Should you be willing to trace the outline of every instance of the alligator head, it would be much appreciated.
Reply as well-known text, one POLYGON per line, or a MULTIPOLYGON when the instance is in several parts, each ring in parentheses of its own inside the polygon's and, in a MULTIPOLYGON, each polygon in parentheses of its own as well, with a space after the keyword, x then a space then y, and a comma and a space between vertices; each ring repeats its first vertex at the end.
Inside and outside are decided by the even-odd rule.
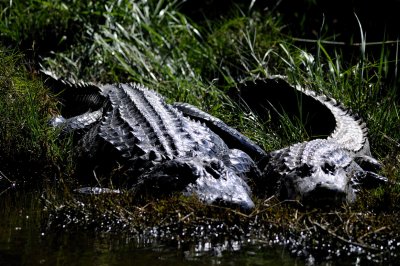
POLYGON ((359 154, 351 151, 341 146, 333 140, 316 139, 308 142, 299 143, 278 152, 283 160, 284 169, 281 173, 283 177, 281 181, 280 191, 281 197, 300 201, 307 205, 319 206, 323 207, 328 206, 332 206, 344 203, 353 203, 360 188, 365 187, 373 188, 388 182, 386 178, 374 173, 380 168, 380 164, 376 160, 369 156, 363 151, 359 154))
POLYGON ((330 206, 340 204, 344 202, 354 203, 356 190, 354 186, 353 178, 355 170, 362 170, 354 161, 354 155, 349 151, 340 147, 338 144, 331 140, 318 139, 311 141, 297 144, 290 147, 283 156, 284 157, 285 173, 281 182, 281 194, 290 199, 299 200, 308 205, 330 206))
POLYGON ((326 162, 321 165, 314 165, 304 164, 297 168, 290 171, 283 180, 282 192, 290 199, 294 199, 299 200, 306 205, 329 206, 340 204, 345 202, 352 203, 356 197, 355 193, 356 191, 353 187, 350 175, 346 170, 346 168, 338 167, 327 162, 326 162))
POLYGON ((201 158, 195 157, 193 158, 178 158, 166 161, 164 163, 157 165, 141 177, 138 183, 133 189, 137 192, 144 193, 147 195, 157 195, 179 191, 183 191, 183 194, 187 196, 194 195, 207 204, 216 204, 225 206, 236 207, 246 211, 254 208, 254 204, 250 197, 251 193, 250 189, 246 182, 233 170, 225 165, 221 160, 213 158, 201 158))

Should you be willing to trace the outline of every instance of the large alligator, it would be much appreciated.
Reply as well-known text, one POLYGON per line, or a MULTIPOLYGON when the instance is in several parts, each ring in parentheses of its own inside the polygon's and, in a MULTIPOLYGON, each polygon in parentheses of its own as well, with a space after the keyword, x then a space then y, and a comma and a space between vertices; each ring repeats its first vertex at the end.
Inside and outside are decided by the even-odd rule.
MULTIPOLYGON (((167 104, 159 94, 138 84, 120 84, 99 86, 87 83, 75 83, 54 79, 55 85, 67 89, 71 103, 78 104, 79 111, 71 110, 72 114, 83 111, 82 106, 87 109, 84 113, 68 118, 56 117, 50 122, 54 126, 61 126, 64 132, 77 132, 77 153, 81 160, 91 161, 100 166, 106 161, 118 160, 121 165, 126 165, 131 180, 125 180, 135 192, 156 195, 179 191, 187 195, 194 194, 207 203, 218 203, 238 206, 243 209, 250 209, 254 207, 249 186, 246 181, 260 175, 257 166, 249 154, 254 158, 261 158, 266 156, 265 152, 247 138, 221 121, 190 105, 179 103, 173 105, 167 104)), ((107 192, 114 191, 109 189, 85 187, 77 190, 83 192, 107 192)))
MULTIPOLYGON (((306 202, 322 202, 328 204, 354 201, 358 188, 366 183, 374 187, 387 181, 373 171, 379 168, 379 163, 371 157, 365 124, 355 115, 332 99, 301 88, 297 88, 303 95, 325 107, 334 118, 336 127, 333 133, 326 139, 316 139, 311 141, 295 144, 283 149, 267 153, 243 135, 220 120, 188 104, 183 103, 167 104, 160 95, 138 84, 97 85, 90 83, 68 81, 55 78, 49 73, 48 83, 64 91, 69 119, 61 116, 52 119, 52 126, 62 127, 64 132, 76 132, 79 156, 101 166, 100 157, 105 161, 116 160, 127 167, 130 177, 129 184, 134 190, 157 195, 174 191, 182 191, 185 195, 194 194, 206 203, 220 203, 238 206, 244 209, 254 208, 250 186, 258 193, 264 193, 268 191, 283 198, 296 199, 306 202)), ((267 91, 269 86, 279 84, 284 87, 296 90, 280 79, 258 81, 267 91)), ((111 190, 93 187, 80 188, 81 192, 102 192, 111 190)))

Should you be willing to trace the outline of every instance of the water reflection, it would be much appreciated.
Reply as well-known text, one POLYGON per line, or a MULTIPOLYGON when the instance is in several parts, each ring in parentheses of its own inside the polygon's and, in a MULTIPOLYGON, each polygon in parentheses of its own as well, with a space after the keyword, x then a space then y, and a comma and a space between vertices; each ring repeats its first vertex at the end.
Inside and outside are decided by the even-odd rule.
POLYGON ((156 228, 152 229, 154 238, 148 236, 152 234, 131 234, 101 233, 85 230, 72 230, 64 229, 48 230, 44 225, 43 220, 46 220, 46 212, 42 211, 42 205, 40 201, 40 193, 22 193, 14 192, 1 196, 0 207, 0 265, 172 265, 222 265, 286 265, 303 264, 290 257, 283 247, 279 248, 264 247, 249 240, 221 238, 210 238, 206 235, 202 238, 184 242, 172 236, 168 237, 168 232, 164 230, 162 238, 156 228))

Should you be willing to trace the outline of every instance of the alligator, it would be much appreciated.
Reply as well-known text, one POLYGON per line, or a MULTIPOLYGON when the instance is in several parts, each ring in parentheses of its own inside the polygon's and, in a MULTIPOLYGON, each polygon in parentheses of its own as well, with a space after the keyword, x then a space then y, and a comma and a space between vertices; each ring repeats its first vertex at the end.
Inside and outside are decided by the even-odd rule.
MULTIPOLYGON (((61 116, 55 117, 49 122, 52 126, 62 128, 63 133, 74 132, 77 139, 77 152, 80 157, 101 165, 100 158, 105 158, 104 161, 116 160, 128 167, 129 185, 135 193, 157 195, 180 191, 185 195, 195 195, 201 200, 209 204, 216 203, 239 207, 245 210, 253 209, 254 204, 251 198, 252 190, 258 194, 273 194, 283 199, 294 199, 308 204, 321 203, 329 206, 344 202, 353 203, 357 192, 363 186, 374 187, 387 182, 386 178, 375 173, 381 165, 371 156, 365 123, 355 114, 333 99, 298 86, 291 86, 283 80, 276 78, 256 81, 252 95, 257 95, 262 87, 265 92, 275 86, 289 88, 325 108, 335 121, 335 130, 325 139, 317 139, 295 144, 285 148, 267 153, 252 141, 220 120, 187 103, 168 104, 159 94, 139 84, 110 84, 104 85, 60 79, 50 72, 45 72, 49 86, 63 91, 68 118, 61 116)), ((107 193, 115 190, 95 187, 84 187, 76 190, 82 193, 107 193)), ((252 105, 257 108, 264 107, 259 101, 252 105)), ((247 89, 253 87, 246 84, 247 89)))
MULTIPOLYGON (((264 151, 245 136, 216 118, 191 105, 183 103, 167 104, 163 97, 139 84, 132 83, 128 84, 97 85, 81 82, 77 83, 49 77, 48 80, 60 88, 66 88, 67 113, 74 116, 67 118, 60 116, 54 117, 49 123, 55 127, 61 127, 63 134, 75 132, 78 158, 83 161, 101 165, 108 160, 118 160, 121 165, 126 165, 129 178, 126 182, 133 192, 142 196, 166 194, 176 191, 182 191, 184 195, 195 195, 201 200, 210 204, 215 203, 238 207, 244 210, 251 210, 254 206, 248 181, 261 173, 253 159, 259 159, 267 156, 264 151), (81 114, 76 114, 83 111, 82 105, 88 109, 81 114), (73 110, 77 106, 79 110, 73 110)), ((84 193, 112 193, 116 190, 96 187, 82 187, 76 191, 84 193)))
POLYGON ((351 203, 355 201, 357 193, 362 188, 374 188, 389 182, 387 178, 375 173, 381 169, 381 164, 372 157, 368 139, 368 131, 365 123, 360 116, 334 99, 323 94, 305 88, 299 85, 291 86, 285 81, 285 76, 266 80, 258 80, 254 82, 248 82, 240 88, 239 95, 235 95, 256 113, 262 115, 269 106, 279 115, 291 108, 290 112, 309 119, 314 131, 311 135, 327 135, 326 139, 319 137, 315 139, 294 144, 284 148, 269 153, 267 157, 267 164, 263 169, 262 179, 257 182, 258 194, 265 192, 277 195, 282 199, 299 201, 305 205, 319 206, 323 207, 339 205, 344 202, 351 203), (307 114, 305 107, 309 107, 307 114), (320 116, 315 116, 316 111, 320 116))

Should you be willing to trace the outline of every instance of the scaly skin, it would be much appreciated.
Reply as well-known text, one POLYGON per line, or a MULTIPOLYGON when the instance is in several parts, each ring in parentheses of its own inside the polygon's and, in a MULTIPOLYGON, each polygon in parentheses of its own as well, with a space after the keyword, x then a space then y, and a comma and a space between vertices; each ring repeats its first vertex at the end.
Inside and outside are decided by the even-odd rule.
MULTIPOLYGON (((244 210, 252 209, 254 205, 251 199, 251 191, 246 182, 248 178, 260 174, 252 158, 239 148, 257 152, 265 156, 264 152, 248 139, 216 118, 212 117, 192 106, 186 105, 182 108, 167 104, 162 97, 155 92, 137 84, 120 84, 96 86, 92 84, 83 85, 87 89, 94 88, 94 94, 99 93, 99 97, 90 96, 90 92, 84 92, 84 97, 76 97, 82 102, 81 98, 89 99, 90 105, 104 98, 103 104, 96 111, 89 110, 83 114, 69 118, 57 117, 50 122, 54 126, 62 126, 65 132, 79 132, 78 149, 79 156, 95 163, 98 158, 113 154, 119 158, 113 158, 128 164, 128 172, 132 173, 131 178, 127 181, 136 193, 158 195, 180 190, 186 195, 195 195, 208 204, 214 203, 237 206, 244 210), (221 132, 227 130, 230 136, 230 142, 235 145, 230 146, 215 132, 210 129, 205 123, 216 123, 216 130, 221 132), (186 111, 190 109, 194 113, 198 114, 198 119, 182 114, 182 110, 186 111), (201 121, 200 117, 209 121, 201 121)), ((89 188, 82 188, 77 191, 84 193, 104 190, 89 188)), ((75 88, 71 83, 60 81, 60 86, 75 88)))
MULTIPOLYGON (((375 187, 387 182, 386 178, 378 175, 374 172, 380 168, 380 164, 371 156, 367 135, 367 127, 360 117, 333 99, 298 86, 295 88, 306 97, 310 97, 321 104, 321 108, 327 108, 334 118, 335 122, 335 130, 325 139, 316 139, 295 144, 290 146, 270 153, 267 166, 264 170, 263 187, 270 187, 271 183, 275 185, 272 190, 283 199, 297 200, 310 205, 336 205, 344 202, 351 203, 355 201, 357 191, 363 186, 375 187)), ((274 81, 269 80, 257 82, 265 82, 265 90, 274 81)), ((279 80, 280 86, 289 86, 286 82, 279 80)))
MULTIPOLYGON (((69 101, 81 104, 78 114, 69 118, 57 117, 50 122, 54 126, 62 126, 66 132, 78 132, 80 137, 78 145, 80 155, 96 161, 99 155, 109 154, 110 149, 128 164, 130 171, 138 178, 133 178, 133 190, 156 194, 161 194, 173 191, 181 191, 185 194, 194 194, 207 203, 221 203, 251 209, 254 205, 250 198, 251 193, 247 182, 254 184, 254 190, 260 194, 268 191, 285 199, 299 200, 306 204, 333 205, 344 202, 353 203, 358 189, 366 184, 372 187, 387 182, 386 178, 379 176, 375 172, 381 165, 371 156, 365 123, 355 114, 332 99, 300 87, 295 88, 320 108, 325 108, 335 121, 335 130, 325 139, 317 139, 295 144, 268 154, 243 135, 220 120, 186 103, 167 104, 160 95, 138 84, 119 84, 98 86, 90 83, 77 83, 51 78, 52 83, 71 92, 69 101), (259 169, 264 170, 261 175, 259 169)), ((262 90, 272 89, 277 84, 282 88, 296 89, 279 79, 255 81, 256 87, 252 95, 256 95, 262 90)), ((249 107, 260 107, 265 102, 253 102, 249 107)), ((93 189, 81 188, 81 192, 93 191, 93 189)))

